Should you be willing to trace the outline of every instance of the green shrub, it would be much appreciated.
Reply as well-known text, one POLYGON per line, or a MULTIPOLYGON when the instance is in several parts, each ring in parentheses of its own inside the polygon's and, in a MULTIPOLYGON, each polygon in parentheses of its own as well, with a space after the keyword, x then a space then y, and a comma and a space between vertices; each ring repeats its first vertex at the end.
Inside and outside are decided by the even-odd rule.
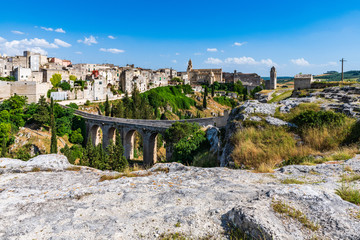
POLYGON ((338 190, 337 188, 335 193, 340 196, 343 200, 353 203, 360 206, 360 191, 348 185, 343 184, 338 190))
POLYGON ((70 136, 70 139, 69 139, 71 143, 78 144, 79 144, 83 143, 84 139, 82 135, 81 129, 79 127, 77 130, 72 132, 70 136))
POLYGON ((222 105, 228 106, 234 108, 236 105, 236 103, 234 99, 228 98, 224 96, 220 96, 222 97, 215 97, 213 98, 214 100, 215 101, 222 105))
POLYGON ((304 127, 321 127, 330 125, 335 126, 339 126, 343 124, 345 120, 345 115, 341 113, 337 113, 330 111, 319 111, 317 112, 313 110, 309 110, 302 112, 295 117, 292 121, 296 125, 301 128, 304 127))
POLYGON ((79 109, 79 106, 75 103, 71 103, 67 105, 68 107, 76 109, 79 109))
POLYGON ((71 86, 70 85, 68 82, 62 82, 62 84, 61 82, 59 86, 62 90, 67 91, 65 90, 70 90, 71 86))

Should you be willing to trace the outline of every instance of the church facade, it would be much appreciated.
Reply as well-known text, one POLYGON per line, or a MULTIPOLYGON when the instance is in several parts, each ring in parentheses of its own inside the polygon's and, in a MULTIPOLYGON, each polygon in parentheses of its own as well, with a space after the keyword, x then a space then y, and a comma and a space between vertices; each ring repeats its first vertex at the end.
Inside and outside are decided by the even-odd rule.
POLYGON ((207 84, 211 85, 212 84, 216 81, 220 83, 224 82, 223 81, 222 74, 222 69, 193 69, 191 58, 188 63, 187 73, 188 75, 188 79, 191 85, 196 85, 207 84))

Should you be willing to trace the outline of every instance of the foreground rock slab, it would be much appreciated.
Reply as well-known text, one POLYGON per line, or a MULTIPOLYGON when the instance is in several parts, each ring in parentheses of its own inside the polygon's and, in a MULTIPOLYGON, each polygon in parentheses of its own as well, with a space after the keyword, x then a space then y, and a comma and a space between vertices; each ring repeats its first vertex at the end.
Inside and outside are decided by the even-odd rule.
MULTIPOLYGON (((19 160, 0 159, 2 173, 0 177, 0 239, 160 239, 164 235, 178 232, 189 238, 228 239, 227 230, 228 226, 234 224, 243 232, 256 238, 267 239, 359 239, 360 221, 354 214, 360 211, 360 207, 342 200, 334 191, 341 186, 340 180, 346 165, 355 173, 360 173, 360 161, 357 157, 348 161, 314 166, 289 166, 277 170, 272 174, 263 174, 240 170, 232 170, 225 168, 216 168, 206 169, 184 166, 177 163, 158 164, 147 171, 141 171, 142 177, 126 177, 99 182, 101 175, 114 175, 114 172, 104 172, 86 167, 71 168, 61 155, 43 155, 33 166, 46 165, 40 172, 15 171, 17 167, 23 169, 19 160), (272 205, 275 201, 281 201, 300 211, 312 222, 318 226, 318 230, 310 230, 297 220, 274 212, 272 205), (281 184, 284 179, 295 179, 302 180, 304 184, 281 184)), ((355 187, 360 187, 359 182, 354 182, 355 187)))

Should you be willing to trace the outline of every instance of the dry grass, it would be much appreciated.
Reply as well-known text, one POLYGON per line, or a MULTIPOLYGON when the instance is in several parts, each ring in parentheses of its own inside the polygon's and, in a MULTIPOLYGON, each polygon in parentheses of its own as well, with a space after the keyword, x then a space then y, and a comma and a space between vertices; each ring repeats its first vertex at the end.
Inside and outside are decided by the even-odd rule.
POLYGON ((138 165, 134 165, 134 167, 132 168, 127 168, 121 173, 114 175, 102 175, 99 180, 99 182, 101 182, 107 180, 113 180, 118 179, 122 177, 143 177, 152 175, 152 173, 150 172, 137 173, 134 171, 139 171, 140 169, 138 165))
POLYGON ((40 172, 40 168, 36 167, 33 167, 30 172, 40 172))
POLYGON ((272 204, 272 207, 274 211, 281 214, 299 221, 303 226, 313 231, 317 231, 319 229, 319 225, 316 224, 310 221, 305 214, 304 214, 299 210, 298 210, 279 200, 278 201, 274 201, 272 204))
POLYGON ((360 174, 349 174, 351 175, 344 174, 343 176, 342 174, 341 182, 345 182, 349 183, 350 182, 359 181, 360 179, 360 174))
POLYGON ((285 159, 296 156, 303 155, 301 156, 308 155, 312 152, 308 147, 297 147, 292 133, 288 132, 285 128, 272 126, 266 126, 263 130, 259 130, 254 127, 250 127, 239 131, 233 136, 232 141, 235 147, 232 156, 236 164, 239 166, 243 165, 247 168, 253 168, 260 172, 267 172, 279 164, 285 159))
POLYGON ((272 173, 275 171, 273 170, 274 166, 266 164, 267 163, 261 163, 258 167, 254 172, 261 173, 272 173))
MULTIPOLYGON (((347 160, 353 158, 359 151, 357 147, 353 146, 354 147, 347 147, 341 148, 333 152, 329 155, 324 158, 322 162, 337 161, 347 160)), ((344 171, 345 170, 346 166, 345 165, 344 171)))
POLYGON ((166 167, 162 168, 164 167, 160 167, 152 171, 155 172, 160 172, 169 173, 170 169, 166 167))
POLYGON ((81 167, 76 166, 72 166, 65 169, 68 171, 80 171, 81 169, 81 167))
POLYGON ((304 183, 306 182, 302 181, 292 178, 287 178, 289 179, 285 179, 281 180, 281 183, 284 184, 306 184, 304 183))
POLYGON ((348 135, 350 132, 350 126, 352 125, 352 121, 348 121, 342 126, 336 126, 316 128, 309 128, 303 129, 301 134, 304 141, 310 147, 315 150, 321 151, 325 151, 334 150, 338 148, 348 135))
POLYGON ((351 172, 353 172, 352 168, 350 166, 346 165, 345 167, 344 165, 344 171, 351 172))

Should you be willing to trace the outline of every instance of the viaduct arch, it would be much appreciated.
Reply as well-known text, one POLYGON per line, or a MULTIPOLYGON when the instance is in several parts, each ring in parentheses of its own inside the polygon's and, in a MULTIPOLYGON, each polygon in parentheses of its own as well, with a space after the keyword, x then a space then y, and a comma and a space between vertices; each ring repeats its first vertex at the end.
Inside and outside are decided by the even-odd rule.
MULTIPOLYGON (((152 120, 132 119, 116 118, 86 113, 78 110, 73 113, 85 119, 86 127, 86 141, 90 137, 94 145, 98 145, 102 141, 103 147, 107 147, 111 141, 115 141, 115 134, 117 130, 120 134, 124 150, 124 154, 127 159, 133 159, 135 131, 142 135, 143 143, 143 161, 145 165, 153 165, 156 161, 156 157, 157 135, 160 134, 164 135, 165 131, 176 121, 170 120, 152 120), (102 133, 102 138, 101 136, 100 129, 102 133)), ((228 118, 228 112, 224 111, 224 116, 218 117, 205 118, 182 120, 178 120, 181 121, 196 122, 201 126, 213 125, 219 127, 223 127, 226 125, 228 118)), ((170 149, 166 149, 166 158, 171 159, 171 153, 170 149)))

